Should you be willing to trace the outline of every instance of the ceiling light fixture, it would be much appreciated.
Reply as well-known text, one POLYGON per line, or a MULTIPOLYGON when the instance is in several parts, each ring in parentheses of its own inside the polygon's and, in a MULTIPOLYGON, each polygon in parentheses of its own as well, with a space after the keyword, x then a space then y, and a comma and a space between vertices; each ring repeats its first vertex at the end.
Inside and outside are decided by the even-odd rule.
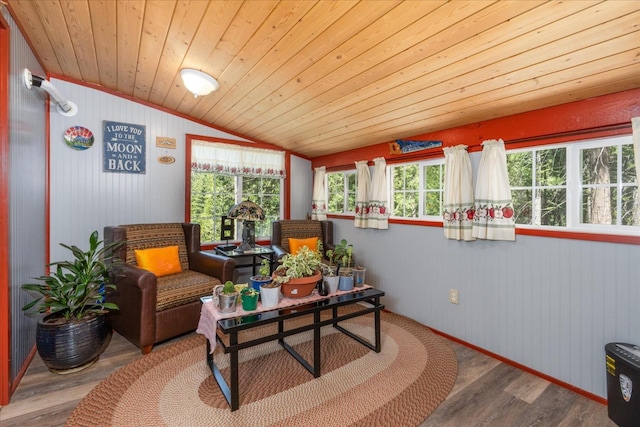
POLYGON ((55 102, 57 111, 62 115, 67 116, 74 116, 78 113, 78 109, 77 105, 63 97, 56 87, 44 78, 33 74, 26 67, 23 71, 23 81, 26 87, 30 89, 34 86, 43 89, 49 94, 51 99, 55 102))
POLYGON ((211 76, 201 71, 193 69, 182 69, 180 72, 184 84, 189 91, 193 93, 195 97, 207 95, 219 88, 219 83, 211 76))

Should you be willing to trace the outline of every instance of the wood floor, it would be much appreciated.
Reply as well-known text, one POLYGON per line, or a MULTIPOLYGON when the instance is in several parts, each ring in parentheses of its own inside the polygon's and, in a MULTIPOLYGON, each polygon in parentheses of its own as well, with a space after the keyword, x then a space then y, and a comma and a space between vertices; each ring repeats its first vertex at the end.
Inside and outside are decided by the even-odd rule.
MULTIPOLYGON (((607 415, 607 407, 457 343, 444 339, 455 350, 459 363, 459 373, 456 384, 449 396, 420 427, 447 426, 457 427, 484 426, 545 426, 616 427, 607 415)), ((80 372, 63 375, 51 374, 37 355, 20 384, 9 405, 0 409, 0 423, 1 427, 24 426, 63 426, 67 418, 81 399, 97 384, 115 370, 140 356, 139 350, 118 334, 114 335, 108 348, 94 365, 80 372)))

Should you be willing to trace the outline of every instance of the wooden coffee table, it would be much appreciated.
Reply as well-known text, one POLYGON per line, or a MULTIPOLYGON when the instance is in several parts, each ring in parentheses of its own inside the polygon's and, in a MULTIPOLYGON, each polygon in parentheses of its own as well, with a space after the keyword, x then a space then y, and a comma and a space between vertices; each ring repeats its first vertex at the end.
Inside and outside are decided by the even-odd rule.
POLYGON ((374 351, 379 353, 381 349, 380 336, 380 311, 385 307, 379 300, 385 293, 369 286, 368 288, 338 295, 323 297, 311 303, 305 302, 300 305, 217 320, 216 342, 230 358, 230 385, 226 382, 214 360, 211 348, 211 342, 207 340, 206 356, 208 364, 217 383, 230 406, 232 412, 239 408, 239 369, 238 354, 240 350, 275 340, 286 350, 306 369, 316 378, 321 376, 321 327, 330 325, 374 351), (373 312, 374 332, 374 339, 373 343, 341 326, 338 322, 365 315, 373 312), (308 362, 285 341, 286 337, 304 332, 313 330, 313 363, 308 362), (277 332, 273 333, 267 331, 266 335, 240 342, 238 333, 277 322, 277 332), (285 326, 286 322, 304 315, 312 315, 313 319, 309 323, 287 330, 285 326), (341 307, 355 305, 355 310, 340 314, 337 310, 341 307), (322 312, 330 311, 330 317, 322 319, 322 312))

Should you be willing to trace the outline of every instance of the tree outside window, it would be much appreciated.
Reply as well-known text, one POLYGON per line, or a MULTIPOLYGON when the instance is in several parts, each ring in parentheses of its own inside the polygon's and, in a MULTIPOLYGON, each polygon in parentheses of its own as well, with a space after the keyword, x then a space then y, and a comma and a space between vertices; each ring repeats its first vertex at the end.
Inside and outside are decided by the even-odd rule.
POLYGON ((420 169, 418 164, 408 164, 410 165, 394 166, 392 173, 392 182, 393 194, 392 201, 393 205, 391 211, 394 216, 412 218, 417 218, 419 213, 420 177, 419 175, 420 169))
MULTIPOLYGON (((221 234, 221 224, 222 216, 226 216, 231 207, 243 200, 250 200, 262 207, 265 212, 265 220, 256 222, 256 237, 269 237, 271 232, 271 222, 281 218, 281 193, 282 179, 273 178, 233 176, 213 173, 191 172, 191 221, 201 225, 201 242, 219 242, 221 234)), ((235 240, 240 240, 241 228, 237 225, 235 240)))
POLYGON ((327 173, 327 193, 328 205, 327 212, 332 213, 347 213, 355 211, 357 180, 357 176, 354 170, 345 172, 339 172, 327 173))

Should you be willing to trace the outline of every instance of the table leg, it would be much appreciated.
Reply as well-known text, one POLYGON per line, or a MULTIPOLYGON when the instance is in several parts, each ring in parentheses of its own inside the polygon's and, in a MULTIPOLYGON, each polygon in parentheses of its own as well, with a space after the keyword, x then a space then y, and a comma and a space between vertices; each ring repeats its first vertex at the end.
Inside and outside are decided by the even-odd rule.
MULTIPOLYGON (((381 351, 381 345, 380 314, 380 310, 376 310, 374 313, 374 320, 375 342, 375 352, 378 353, 381 351)), ((374 299, 376 307, 380 305, 379 296, 374 299)))
POLYGON ((230 346, 235 349, 230 351, 230 371, 231 407, 231 411, 236 411, 239 407, 239 373, 238 350, 234 348, 238 343, 238 333, 233 331, 230 335, 230 346))
POLYGON ((319 325, 320 323, 320 311, 315 311, 314 316, 314 370, 313 374, 315 378, 321 377, 321 329, 319 325))

